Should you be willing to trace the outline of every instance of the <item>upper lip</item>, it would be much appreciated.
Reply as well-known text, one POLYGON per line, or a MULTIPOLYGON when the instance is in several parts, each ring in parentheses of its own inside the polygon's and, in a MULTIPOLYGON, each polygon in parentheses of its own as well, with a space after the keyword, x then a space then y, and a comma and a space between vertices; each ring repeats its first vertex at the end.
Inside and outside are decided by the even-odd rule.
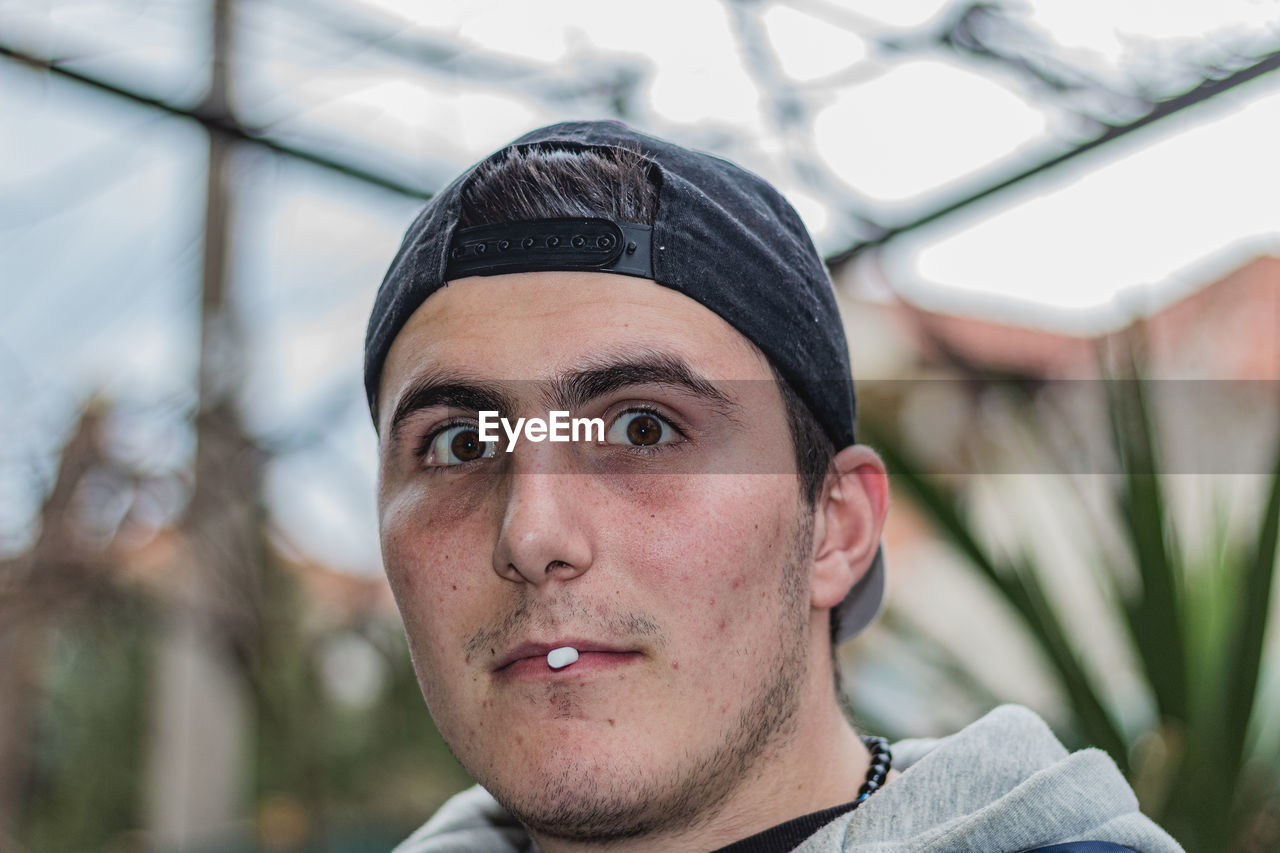
POLYGON ((635 649, 587 640, 569 638, 550 642, 526 642, 512 648, 494 662, 493 671, 498 671, 520 660, 535 657, 544 657, 552 650, 564 647, 571 647, 580 652, 601 652, 620 653, 633 652, 635 649))

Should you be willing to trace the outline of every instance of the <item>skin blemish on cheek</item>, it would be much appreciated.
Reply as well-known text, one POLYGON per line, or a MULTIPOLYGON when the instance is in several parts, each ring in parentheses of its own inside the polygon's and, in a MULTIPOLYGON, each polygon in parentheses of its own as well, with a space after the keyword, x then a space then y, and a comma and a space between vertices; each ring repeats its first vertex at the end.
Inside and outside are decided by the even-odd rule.
POLYGON ((674 670, 678 670, 679 666, 678 662, 672 662, 672 669, 674 670))
POLYGON ((615 720, 612 718, 608 718, 607 721, 610 726, 613 727, 616 725, 615 720))
POLYGON ((456 584, 450 586, 452 591, 457 591, 458 588, 456 584))
POLYGON ((719 623, 718 627, 720 631, 724 631, 726 627, 726 621, 722 619, 719 623))

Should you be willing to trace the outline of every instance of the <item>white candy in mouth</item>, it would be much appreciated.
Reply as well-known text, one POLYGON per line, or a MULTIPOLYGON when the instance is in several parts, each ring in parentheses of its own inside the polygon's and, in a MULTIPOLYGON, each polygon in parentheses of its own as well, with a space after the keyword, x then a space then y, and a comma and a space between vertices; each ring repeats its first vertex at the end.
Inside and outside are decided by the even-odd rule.
POLYGON ((579 657, 578 651, 572 647, 562 647, 551 650, 547 655, 547 662, 550 667, 554 669, 560 669, 577 661, 579 657))

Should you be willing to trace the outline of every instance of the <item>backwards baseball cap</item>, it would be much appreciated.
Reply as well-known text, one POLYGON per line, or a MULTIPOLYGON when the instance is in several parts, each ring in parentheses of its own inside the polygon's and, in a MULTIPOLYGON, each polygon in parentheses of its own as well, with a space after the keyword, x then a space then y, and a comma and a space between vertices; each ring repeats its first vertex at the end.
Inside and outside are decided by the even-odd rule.
MULTIPOLYGON (((781 376, 799 395, 838 450, 855 443, 855 399, 847 345, 829 277, 809 235, 793 207, 765 180, 720 158, 643 135, 616 121, 560 123, 527 133, 466 172, 430 200, 412 224, 377 293, 368 326, 365 349, 365 388, 375 425, 379 379, 392 342, 418 306, 449 281, 470 276, 547 270, 612 272, 647 278, 692 298, 723 318, 764 353, 781 376), (480 168, 503 159, 513 149, 591 150, 628 149, 648 161, 658 200, 652 225, 595 218, 559 219, 458 227, 463 194, 480 168)), ((882 548, 868 571, 835 610, 838 642, 851 638, 873 621, 885 598, 882 548)))

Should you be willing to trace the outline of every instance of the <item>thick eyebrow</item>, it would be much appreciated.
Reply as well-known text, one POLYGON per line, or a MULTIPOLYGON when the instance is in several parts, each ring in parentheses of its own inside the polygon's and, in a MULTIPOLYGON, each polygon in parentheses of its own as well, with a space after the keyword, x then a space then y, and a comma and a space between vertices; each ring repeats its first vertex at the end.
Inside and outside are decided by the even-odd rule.
POLYGON ((663 385, 676 387, 712 403, 722 414, 731 415, 740 407, 707 379, 699 375, 683 360, 673 355, 659 352, 643 353, 595 358, 586 366, 556 378, 552 384, 551 395, 558 407, 573 411, 600 397, 634 386, 643 385, 663 385))
POLYGON ((400 397, 390 421, 389 437, 393 444, 400 440, 400 433, 407 418, 414 413, 429 408, 444 406, 477 412, 485 410, 513 411, 515 407, 511 397, 493 384, 428 373, 416 379, 400 397))
MULTIPOLYGON (((642 385, 664 385, 681 389, 711 403, 722 414, 731 417, 740 406, 707 379, 697 374, 683 359, 667 353, 650 352, 637 355, 605 356, 593 359, 588 365, 559 376, 551 382, 550 395, 555 407, 572 411, 580 409, 597 398, 631 387, 642 385)), ((389 440, 394 445, 400 441, 403 424, 413 413, 429 408, 444 406, 470 411, 495 410, 505 412, 515 412, 516 404, 510 396, 494 384, 430 372, 414 380, 398 400, 390 421, 389 440)))

